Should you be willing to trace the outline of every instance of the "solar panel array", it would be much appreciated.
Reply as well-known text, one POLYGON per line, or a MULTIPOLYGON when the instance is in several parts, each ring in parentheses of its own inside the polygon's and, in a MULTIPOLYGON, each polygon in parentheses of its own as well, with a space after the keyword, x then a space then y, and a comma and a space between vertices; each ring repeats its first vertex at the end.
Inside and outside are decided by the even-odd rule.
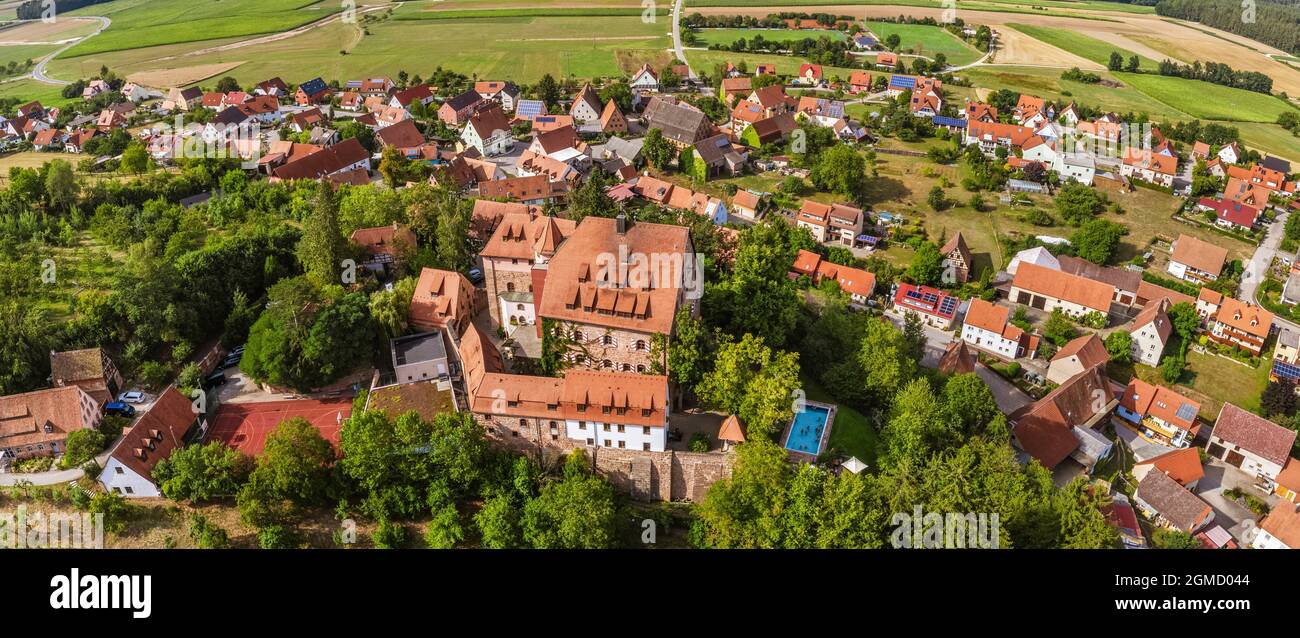
POLYGON ((1295 381, 1300 380, 1300 366, 1298 366, 1275 360, 1272 371, 1273 375, 1281 379, 1285 379, 1291 381, 1295 381))
POLYGON ((1182 403, 1176 411, 1176 417, 1185 421, 1193 421, 1198 411, 1195 405, 1188 403, 1182 403))
POLYGON ((956 307, 958 300, 952 297, 946 297, 940 306, 939 313, 946 315, 955 313, 956 307))
POLYGON ((516 116, 523 118, 530 119, 542 114, 543 104, 540 100, 520 100, 516 106, 516 116))

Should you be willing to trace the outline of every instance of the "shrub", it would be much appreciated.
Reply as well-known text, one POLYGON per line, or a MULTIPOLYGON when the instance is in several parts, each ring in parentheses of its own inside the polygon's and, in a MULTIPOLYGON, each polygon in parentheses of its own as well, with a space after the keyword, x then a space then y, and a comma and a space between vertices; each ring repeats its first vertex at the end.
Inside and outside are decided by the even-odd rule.
POLYGON ((393 522, 387 519, 381 519, 376 529, 372 534, 372 540, 376 548, 385 549, 393 549, 400 548, 406 541, 406 529, 401 524, 393 522))
POLYGON ((691 437, 689 447, 690 451, 700 453, 706 453, 710 450, 711 444, 708 436, 701 432, 695 432, 691 437))
POLYGON ((189 518, 189 533, 192 539, 200 549, 224 549, 230 547, 229 536, 225 530, 209 521, 206 516, 196 513, 192 513, 189 518))

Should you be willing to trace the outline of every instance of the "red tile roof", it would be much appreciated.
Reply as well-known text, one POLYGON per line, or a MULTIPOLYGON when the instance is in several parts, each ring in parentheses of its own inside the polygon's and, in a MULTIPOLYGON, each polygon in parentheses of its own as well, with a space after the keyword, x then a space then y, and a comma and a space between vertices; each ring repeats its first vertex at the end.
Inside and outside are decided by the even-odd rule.
POLYGON ((1288 429, 1229 403, 1225 403, 1222 408, 1215 423, 1212 435, 1222 440, 1236 445, 1256 455, 1280 466, 1286 464, 1297 435, 1295 431, 1288 429))

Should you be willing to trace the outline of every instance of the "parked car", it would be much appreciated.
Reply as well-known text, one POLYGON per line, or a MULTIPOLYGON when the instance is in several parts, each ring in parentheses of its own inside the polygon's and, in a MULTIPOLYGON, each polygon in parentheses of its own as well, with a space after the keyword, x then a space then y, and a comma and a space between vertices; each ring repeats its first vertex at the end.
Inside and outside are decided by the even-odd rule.
POLYGON ((226 377, 224 372, 216 372, 204 378, 203 383, 203 388, 210 388, 226 384, 226 377))
POLYGON ((130 391, 119 394, 118 398, 118 402, 127 403, 140 403, 144 402, 144 394, 140 391, 130 391))
POLYGON ((105 404, 104 409, 105 414, 128 417, 133 417, 136 412, 135 408, 128 404, 121 402, 110 402, 105 404))
POLYGON ((242 360, 242 353, 238 354, 232 354, 226 357, 220 364, 219 368, 223 370, 237 365, 242 360))

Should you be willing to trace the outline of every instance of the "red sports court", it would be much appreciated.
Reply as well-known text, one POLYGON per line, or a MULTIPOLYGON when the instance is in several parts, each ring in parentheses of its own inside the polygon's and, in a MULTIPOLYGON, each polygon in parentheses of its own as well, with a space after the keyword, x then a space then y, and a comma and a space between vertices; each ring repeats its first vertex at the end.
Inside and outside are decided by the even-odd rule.
POLYGON ((226 404, 219 407, 208 432, 207 439, 219 441, 252 457, 258 457, 264 449, 267 436, 283 421, 297 417, 304 418, 319 430, 322 436, 337 448, 342 424, 351 415, 352 405, 351 399, 334 399, 330 400, 292 400, 282 401, 226 404))

